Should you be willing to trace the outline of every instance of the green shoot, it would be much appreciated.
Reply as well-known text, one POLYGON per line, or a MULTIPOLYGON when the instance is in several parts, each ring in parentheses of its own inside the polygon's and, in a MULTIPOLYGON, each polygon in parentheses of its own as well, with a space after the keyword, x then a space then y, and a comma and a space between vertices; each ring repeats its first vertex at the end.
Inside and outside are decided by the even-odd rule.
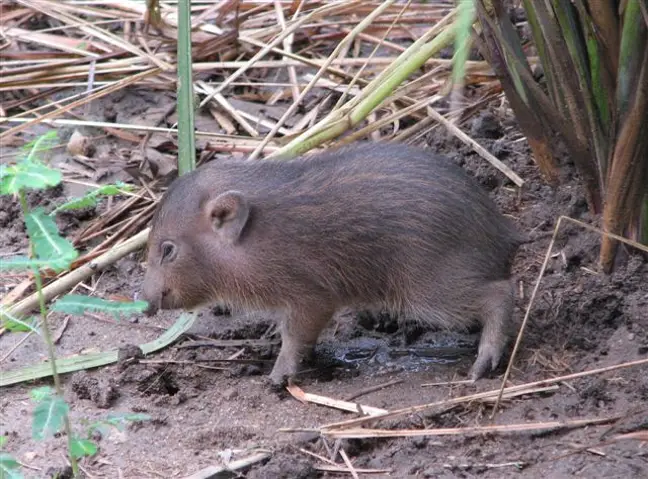
POLYGON ((102 197, 119 195, 124 192, 132 191, 133 187, 121 182, 116 182, 118 183, 101 186, 87 193, 82 197, 78 198, 74 198, 55 208, 50 214, 51 217, 62 211, 76 210, 96 206, 102 197))
MULTIPOLYGON (((54 217, 57 212, 97 205, 100 197, 116 195, 128 189, 127 185, 121 183, 99 187, 82 197, 67 202, 48 214, 43 208, 30 209, 27 204, 26 189, 44 189, 58 185, 62 180, 61 172, 52 168, 40 161, 39 154, 52 147, 56 139, 56 132, 50 132, 25 147, 16 165, 0 165, 0 194, 13 195, 19 199, 29 240, 29 255, 4 259, 0 264, 0 271, 13 270, 28 270, 33 272, 39 302, 42 331, 37 330, 37 318, 18 318, 1 309, 2 325, 8 330, 14 332, 35 332, 43 337, 48 349, 49 363, 54 381, 54 389, 49 386, 32 390, 31 396, 35 406, 33 413, 32 434, 35 439, 42 440, 64 431, 67 438, 68 454, 74 477, 79 473, 78 459, 96 454, 99 448, 88 438, 81 438, 73 434, 69 418, 69 406, 63 398, 63 392, 57 369, 55 349, 47 322, 48 310, 43 293, 42 269, 51 269, 58 272, 68 269, 79 255, 72 243, 60 235, 54 217)), ((144 311, 148 305, 144 302, 115 302, 78 295, 67 295, 58 300, 50 310, 81 315, 88 311, 107 312, 116 318, 144 311)), ((20 464, 7 454, 0 453, 0 479, 22 477, 19 471, 20 464)))
POLYGON ((0 165, 0 194, 6 194, 17 195, 21 192, 27 189, 44 189, 58 185, 62 180, 62 175, 60 171, 49 167, 38 160, 36 154, 51 148, 56 139, 56 132, 54 131, 40 137, 24 147, 23 152, 19 157, 23 159, 15 165, 0 165))
POLYGON ((35 317, 23 318, 19 318, 13 315, 5 309, 0 308, 0 318, 2 322, 2 326, 11 332, 33 332, 40 335, 40 333, 37 327, 38 319, 35 317))
POLYGON ((151 420, 151 416, 141 413, 126 413, 122 414, 110 414, 104 419, 91 424, 88 429, 88 434, 91 435, 95 430, 100 432, 105 433, 107 427, 114 427, 121 431, 123 430, 126 424, 130 423, 147 421, 151 420))
POLYGON ((98 451, 98 447, 95 443, 88 439, 82 439, 74 436, 70 444, 70 453, 79 460, 83 457, 95 455, 98 451))

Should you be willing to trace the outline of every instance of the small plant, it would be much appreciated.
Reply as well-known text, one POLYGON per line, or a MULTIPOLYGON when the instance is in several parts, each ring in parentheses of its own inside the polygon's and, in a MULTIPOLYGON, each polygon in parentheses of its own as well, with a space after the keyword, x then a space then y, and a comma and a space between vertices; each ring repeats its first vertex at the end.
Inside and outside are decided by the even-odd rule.
MULTIPOLYGON (((54 217, 57 212, 95 206, 101 197, 118 194, 128 188, 125 184, 106 185, 91 191, 83 197, 71 200, 48 213, 41 207, 29 209, 26 194, 27 190, 43 190, 61 184, 62 172, 52 168, 39 159, 43 151, 50 150, 57 140, 56 132, 51 132, 26 145, 17 163, 13 165, 0 165, 0 194, 16 196, 20 203, 29 240, 29 255, 1 259, 0 271, 17 270, 28 270, 32 272, 39 298, 40 317, 22 318, 16 317, 5 311, 0 311, 3 325, 8 331, 31 331, 41 336, 46 344, 55 388, 48 386, 34 389, 31 394, 35 406, 33 411, 32 436, 39 441, 63 431, 67 438, 68 455, 74 476, 79 475, 78 459, 96 454, 98 448, 91 438, 94 431, 106 425, 118 426, 127 421, 144 421, 148 416, 136 414, 115 416, 91 425, 85 437, 75 434, 69 421, 69 406, 64 398, 56 363, 56 354, 47 320, 48 312, 55 311, 77 315, 90 311, 105 312, 117 317, 141 312, 148 306, 144 301, 118 302, 78 295, 61 296, 48 311, 43 292, 42 272, 47 269, 59 272, 69 269, 72 263, 80 255, 72 243, 60 235, 54 217)), ((21 477, 19 463, 10 455, 1 451, 5 438, 0 447, 0 479, 21 477)))
MULTIPOLYGON (((601 223, 606 232, 648 245, 648 143, 645 132, 648 114, 648 5, 645 0, 620 2, 584 0, 522 1, 530 35, 542 68, 542 81, 536 80, 525 51, 532 44, 517 32, 518 27, 511 19, 509 2, 501 0, 474 0, 479 23, 475 30, 481 40, 482 52, 498 77, 522 131, 526 136, 538 167, 549 183, 556 185, 562 182, 561 143, 565 148, 579 173, 579 180, 584 187, 590 212, 601 216, 601 223)), ((611 236, 603 235, 598 262, 606 273, 613 270, 619 242, 611 236)))
POLYGON ((0 479, 22 479, 22 476, 20 472, 20 465, 14 457, 7 453, 3 451, 4 446, 8 440, 8 436, 0 436, 0 479))

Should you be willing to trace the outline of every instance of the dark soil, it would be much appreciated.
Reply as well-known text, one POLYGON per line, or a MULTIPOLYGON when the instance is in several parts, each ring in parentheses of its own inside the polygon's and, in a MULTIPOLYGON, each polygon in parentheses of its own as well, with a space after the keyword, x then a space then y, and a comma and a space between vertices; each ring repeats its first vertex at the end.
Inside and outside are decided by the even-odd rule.
MULTIPOLYGON (((81 462, 89 477, 157 478, 183 477, 259 449, 271 451, 270 458, 245 470, 242 477, 259 478, 351 477, 347 474, 318 471, 324 463, 301 451, 307 450, 328 458, 337 445, 313 432, 283 433, 280 428, 312 428, 354 417, 351 413, 307 403, 271 392, 265 380, 277 353, 272 317, 264 313, 234 317, 217 308, 206 308, 193 328, 192 335, 222 340, 261 339, 267 343, 250 347, 186 347, 189 337, 147 358, 139 358, 132 346, 155 339, 177 319, 178 311, 117 321, 98 315, 78 317, 51 316, 52 328, 60 337, 57 353, 62 357, 92 351, 121 348, 125 359, 118 364, 63 376, 75 430, 83 432, 84 423, 124 411, 150 414, 152 420, 132 424, 124 430, 110 429, 94 435, 101 452, 81 462)), ((584 477, 593 478, 648 478, 648 447, 637 440, 609 441, 619 434, 648 429, 648 367, 640 365, 561 383, 555 392, 531 395, 504 402, 492 422, 489 418, 492 406, 478 403, 406 417, 375 426, 419 429, 618 417, 609 424, 547 432, 343 440, 339 444, 355 467, 388 471, 365 477, 492 478, 519 476, 534 478, 584 477)), ((616 272, 607 277, 596 270, 600 236, 569 223, 563 226, 538 293, 510 381, 516 384, 648 358, 648 264, 631 250, 626 251, 616 272)), ((423 331, 411 326, 399 327, 391 318, 343 313, 322 336, 314 369, 300 374, 299 385, 307 392, 344 400, 363 389, 398 379, 403 382, 363 395, 355 400, 366 406, 395 409, 498 388, 503 370, 476 383, 420 387, 424 384, 464 380, 474 357, 476 336, 423 331)), ((565 183, 554 191, 543 182, 512 119, 493 109, 469 121, 465 128, 527 182, 521 193, 498 171, 439 127, 426 138, 429 147, 451 157, 479 180, 505 213, 512 216, 531 241, 521 248, 514 267, 519 289, 515 317, 520 324, 560 214, 595 224, 571 166, 567 164, 565 183)), ((0 398, 1 433, 9 437, 4 448, 23 463, 28 477, 47 477, 47 471, 66 468, 63 437, 42 442, 32 441, 29 390, 50 380, 3 388, 0 398)), ((100 296, 132 296, 142 283, 142 255, 139 251, 98 275, 87 285, 100 296)), ((167 103, 136 91, 106 100, 95 109, 98 116, 119 112, 122 122, 151 117, 167 103)), ((2 372, 44 361, 47 354, 40 338, 30 337, 9 353, 25 336, 17 333, 1 335, 2 372)), ((0 254, 25 252, 26 242, 18 208, 12 198, 0 198, 0 254)), ((59 226, 68 234, 103 211, 101 206, 85 215, 61 217, 59 226)), ((109 138, 97 143, 98 155, 125 151, 126 145, 109 138)), ((57 190, 29 199, 39 204, 58 201, 69 192, 57 190)), ((25 277, 5 276, 0 284, 6 294, 25 277)), ((114 163, 106 162, 106 179, 121 175, 114 163)))

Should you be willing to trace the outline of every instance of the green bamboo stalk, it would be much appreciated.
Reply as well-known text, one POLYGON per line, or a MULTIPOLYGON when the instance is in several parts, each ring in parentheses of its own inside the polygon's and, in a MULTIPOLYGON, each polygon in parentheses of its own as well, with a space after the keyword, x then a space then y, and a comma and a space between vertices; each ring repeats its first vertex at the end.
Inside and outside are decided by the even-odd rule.
POLYGON ((177 10, 178 14, 178 38, 177 45, 178 79, 177 97, 178 105, 178 171, 181 176, 196 168, 195 153, 194 98, 192 75, 191 24, 191 0, 178 0, 177 10))
POLYGON ((452 76, 453 91, 457 92, 462 89, 466 70, 465 66, 468 59, 472 42, 471 34, 476 17, 475 6, 472 1, 459 2, 456 23, 456 35, 454 45, 454 50, 452 76))
MULTIPOLYGON (((44 296, 42 292, 43 288, 41 272, 35 267, 33 271, 41 318, 41 328, 42 334, 47 350, 49 362, 45 364, 49 373, 53 378, 55 393, 61 398, 65 397, 60 378, 60 372, 57 368, 55 347, 50 328, 48 318, 48 313, 44 296)), ((68 414, 66 413, 63 420, 63 429, 67 438, 68 452, 72 447, 72 442, 73 438, 71 425, 68 414)), ((22 211, 23 217, 26 218, 29 212, 25 190, 20 190, 19 199, 22 211)), ((73 477, 78 477, 79 469, 77 458, 72 454, 67 454, 72 470, 73 477)), ((35 252, 34 239, 30 237, 29 245, 30 257, 36 257, 35 252)))
POLYGON ((274 157, 295 156, 305 152, 327 141, 337 137, 363 120, 377 107, 388 98, 391 93, 410 75, 417 70, 433 55, 452 42, 455 36, 455 25, 449 25, 430 42, 422 45, 414 44, 404 52, 401 55, 397 61, 399 68, 390 67, 363 89, 363 94, 332 114, 328 116, 312 128, 296 138, 276 152, 270 156, 274 157), (350 108, 346 108, 349 104, 354 105, 350 108))

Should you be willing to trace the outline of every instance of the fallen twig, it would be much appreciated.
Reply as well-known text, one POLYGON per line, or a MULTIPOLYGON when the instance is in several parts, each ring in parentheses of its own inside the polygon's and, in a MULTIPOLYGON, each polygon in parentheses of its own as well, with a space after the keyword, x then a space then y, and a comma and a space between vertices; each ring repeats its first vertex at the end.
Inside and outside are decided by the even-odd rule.
POLYGON ((404 381, 401 379, 395 379, 395 380, 365 388, 347 397, 345 401, 351 401, 361 396, 380 390, 402 383, 404 381))
MULTIPOLYGON (((500 434, 520 432, 544 432, 603 424, 618 420, 619 416, 612 417, 577 420, 543 422, 535 423, 513 424, 454 428, 425 429, 415 430, 405 429, 395 430, 358 428, 335 430, 324 429, 320 431, 324 436, 337 439, 391 437, 409 437, 463 435, 468 436, 486 434, 500 434)), ((288 430, 279 430, 284 433, 288 430)))
MULTIPOLYGON (((339 429, 355 427, 374 422, 378 420, 391 419, 397 417, 420 412, 435 408, 441 408, 489 398, 497 398, 501 391, 500 389, 496 389, 485 392, 438 401, 431 403, 408 407, 388 412, 382 415, 353 419, 335 423, 328 424, 321 427, 322 430, 327 429, 339 429)), ((533 388, 551 385, 579 378, 600 374, 606 372, 638 366, 648 365, 648 359, 644 359, 611 366, 547 379, 505 388, 503 392, 508 393, 533 390, 533 388)))
POLYGON ((262 451, 241 459, 230 461, 225 465, 217 466, 209 466, 191 475, 182 479, 206 479, 224 476, 224 474, 232 473, 248 467, 252 465, 265 460, 271 457, 272 453, 268 451, 262 451))
POLYGON ((302 389, 295 385, 291 385, 286 388, 294 398, 302 402, 309 402, 334 408, 357 413, 364 415, 374 415, 385 414, 387 411, 383 409, 362 405, 358 403, 353 403, 310 393, 306 393, 302 389))

